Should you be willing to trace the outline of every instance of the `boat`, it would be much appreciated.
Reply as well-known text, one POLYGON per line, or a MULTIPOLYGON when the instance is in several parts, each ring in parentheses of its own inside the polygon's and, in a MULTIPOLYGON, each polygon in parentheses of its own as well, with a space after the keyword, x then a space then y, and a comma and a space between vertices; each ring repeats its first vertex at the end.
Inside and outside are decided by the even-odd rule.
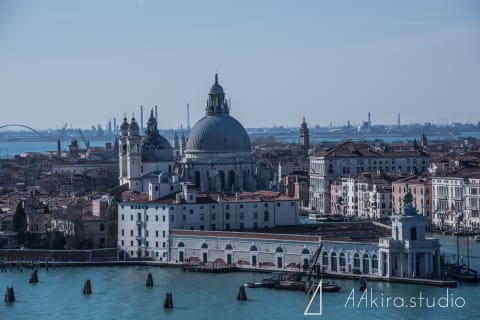
POLYGON ((473 239, 475 241, 480 242, 480 235, 475 235, 473 239))
MULTIPOLYGON (((467 265, 461 264, 460 265, 459 243, 459 232, 457 232, 457 263, 450 263, 445 265, 447 275, 451 278, 458 281, 463 282, 471 282, 480 283, 480 277, 478 273, 475 269, 470 268, 470 259, 469 242, 468 237, 466 238, 467 254, 467 265)), ((463 219, 463 213, 459 213, 456 218, 457 220, 457 230, 459 230, 460 221, 464 220, 463 219)))

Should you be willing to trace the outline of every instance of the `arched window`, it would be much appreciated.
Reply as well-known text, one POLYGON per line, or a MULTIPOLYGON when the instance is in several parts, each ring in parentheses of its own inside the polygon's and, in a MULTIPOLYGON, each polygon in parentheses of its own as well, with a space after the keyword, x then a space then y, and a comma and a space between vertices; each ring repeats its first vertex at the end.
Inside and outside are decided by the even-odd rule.
POLYGON ((254 245, 253 244, 250 248, 250 251, 258 251, 258 248, 254 245))
POLYGON ((365 253, 363 256, 363 273, 368 274, 369 272, 369 258, 367 254, 365 253))
POLYGON ((277 247, 275 251, 277 253, 283 253, 283 249, 281 247, 277 247))
POLYGON ((235 172, 232 170, 231 169, 228 173, 228 183, 227 188, 234 188, 235 186, 235 172))
POLYGON ((306 255, 310 254, 310 251, 306 248, 305 247, 302 251, 302 254, 306 255))
POLYGON ((201 248, 204 249, 208 249, 208 247, 207 243, 203 242, 205 243, 202 243, 201 248))
POLYGON ((337 256, 336 252, 332 252, 331 257, 331 271, 332 271, 336 272, 337 270, 337 256))
POLYGON ((378 269, 378 258, 376 254, 372 255, 372 269, 378 269))
POLYGON ((322 255, 322 265, 327 266, 328 266, 329 263, 327 262, 329 262, 328 259, 329 261, 328 256, 328 254, 325 250, 322 255))
POLYGON ((225 188, 225 175, 224 171, 220 170, 218 173, 220 184, 221 189, 224 190, 225 188))
POLYGON ((200 173, 199 171, 195 171, 195 183, 196 187, 200 187, 201 182, 200 179, 200 173))
POLYGON ((341 267, 345 267, 346 261, 345 257, 345 253, 343 252, 341 252, 339 258, 339 266, 341 267))
POLYGON ((225 250, 233 250, 233 248, 231 244, 227 244, 225 248, 225 250))
POLYGON ((360 255, 357 253, 355 253, 354 258, 354 269, 358 270, 359 272, 360 270, 360 255))
POLYGON ((184 242, 179 242, 178 245, 179 248, 184 248, 185 246, 184 242))

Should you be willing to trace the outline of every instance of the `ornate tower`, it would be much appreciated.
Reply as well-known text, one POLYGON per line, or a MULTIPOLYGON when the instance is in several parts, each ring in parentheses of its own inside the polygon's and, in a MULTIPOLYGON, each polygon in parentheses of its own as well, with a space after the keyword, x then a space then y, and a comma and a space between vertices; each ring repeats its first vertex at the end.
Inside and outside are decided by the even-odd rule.
POLYGON ((141 141, 141 137, 139 134, 139 127, 133 115, 131 122, 128 128, 127 145, 127 173, 130 189, 134 191, 142 191, 141 180, 141 150, 140 145, 141 141))
POLYGON ((119 144, 118 148, 119 152, 119 181, 120 185, 128 183, 127 157, 127 143, 129 123, 127 121, 126 114, 120 127, 120 135, 118 143, 119 144))
POLYGON ((309 131, 307 125, 306 121, 305 123, 305 118, 304 116, 303 121, 299 130, 299 145, 302 150, 303 150, 303 154, 306 156, 308 155, 309 145, 309 131))

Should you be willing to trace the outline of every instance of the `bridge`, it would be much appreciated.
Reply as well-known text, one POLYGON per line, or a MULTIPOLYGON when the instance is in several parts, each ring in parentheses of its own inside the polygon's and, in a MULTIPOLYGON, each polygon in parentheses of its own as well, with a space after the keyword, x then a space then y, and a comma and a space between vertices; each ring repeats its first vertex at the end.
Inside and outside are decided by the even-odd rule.
POLYGON ((0 130, 1 129, 8 127, 21 127, 29 130, 33 132, 39 136, 42 137, 44 136, 41 134, 36 130, 28 126, 20 124, 6 124, 8 125, 4 125, 0 126, 0 130))

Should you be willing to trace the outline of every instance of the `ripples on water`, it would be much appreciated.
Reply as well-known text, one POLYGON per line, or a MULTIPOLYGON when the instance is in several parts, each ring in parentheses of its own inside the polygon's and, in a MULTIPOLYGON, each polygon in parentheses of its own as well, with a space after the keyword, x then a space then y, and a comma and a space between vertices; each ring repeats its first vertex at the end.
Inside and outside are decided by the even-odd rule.
MULTIPOLYGON (((266 289, 247 289, 248 302, 236 302, 236 296, 239 286, 245 282, 257 281, 267 276, 263 274, 241 273, 219 274, 183 273, 180 269, 145 267, 103 267, 81 268, 71 267, 47 271, 42 268, 39 272, 40 283, 33 285, 27 283, 32 270, 14 271, 0 274, 0 286, 4 289, 7 285, 15 287, 16 303, 0 305, 0 319, 26 319, 31 320, 54 319, 204 319, 277 319, 320 318, 317 316, 304 317, 303 313, 306 301, 304 293, 266 289), (163 300, 166 292, 173 292, 174 309, 170 311, 163 310, 163 300), (85 297, 82 292, 83 283, 87 278, 91 280, 93 294, 85 297), (152 272, 155 286, 151 288, 144 287, 147 273, 152 272)), ((473 319, 479 317, 480 303, 477 298, 480 294, 480 285, 463 285, 448 291, 451 297, 465 296, 467 304, 464 308, 371 308, 369 300, 367 309, 361 301, 361 293, 357 290, 358 282, 336 280, 342 287, 341 293, 323 293, 323 303, 324 319, 338 318, 371 319, 375 318, 406 319, 473 319), (355 308, 351 303, 347 303, 352 288, 355 288, 355 308)), ((421 290, 424 297, 437 298, 446 295, 446 289, 426 286, 404 285, 379 282, 368 282, 374 296, 379 296, 383 293, 385 297, 417 297, 421 290)))

